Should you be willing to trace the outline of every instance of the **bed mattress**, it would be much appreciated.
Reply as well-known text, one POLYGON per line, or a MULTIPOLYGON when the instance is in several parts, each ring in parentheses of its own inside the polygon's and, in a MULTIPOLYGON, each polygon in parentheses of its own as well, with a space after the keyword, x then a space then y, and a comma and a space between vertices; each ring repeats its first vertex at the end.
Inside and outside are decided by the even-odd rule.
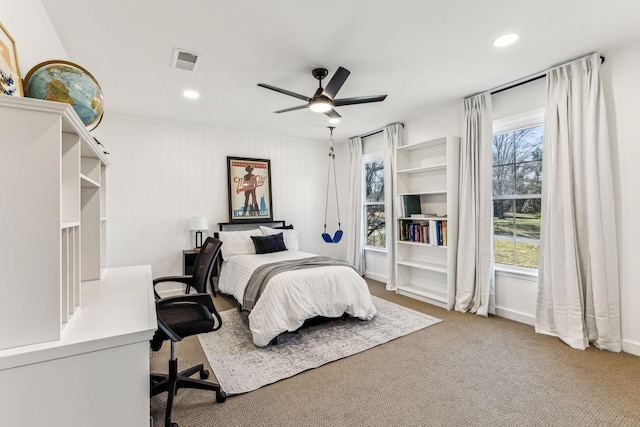
MULTIPOLYGON (((249 316, 249 324, 255 346, 265 346, 282 332, 297 330, 308 319, 319 316, 330 317, 338 317, 345 313, 363 320, 370 320, 376 313, 367 284, 353 268, 341 266, 323 266, 315 268, 289 271, 278 274, 271 279, 249 316)), ((299 251, 289 250, 260 255, 250 254, 235 255, 223 262, 218 286, 220 291, 233 296, 238 302, 242 303, 245 288, 254 270, 261 265, 280 261, 312 257, 316 254, 299 251)))

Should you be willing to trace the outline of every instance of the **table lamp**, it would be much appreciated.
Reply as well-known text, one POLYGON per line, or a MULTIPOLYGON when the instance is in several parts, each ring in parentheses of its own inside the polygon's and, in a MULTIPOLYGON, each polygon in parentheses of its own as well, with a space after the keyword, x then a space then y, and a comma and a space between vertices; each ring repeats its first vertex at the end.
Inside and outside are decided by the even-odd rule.
POLYGON ((195 235, 195 246, 194 250, 199 251, 202 246, 202 231, 208 229, 207 221, 205 217, 196 216, 192 216, 189 221, 189 229, 196 232, 195 235))

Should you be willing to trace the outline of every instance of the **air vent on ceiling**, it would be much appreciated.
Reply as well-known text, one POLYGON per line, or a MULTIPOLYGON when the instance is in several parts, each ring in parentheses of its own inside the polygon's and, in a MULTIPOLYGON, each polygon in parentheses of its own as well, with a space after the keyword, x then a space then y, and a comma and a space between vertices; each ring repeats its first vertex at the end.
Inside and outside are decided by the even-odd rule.
POLYGON ((177 69, 189 71, 195 71, 195 69, 199 59, 199 54, 198 54, 180 49, 175 49, 172 61, 172 67, 177 69))

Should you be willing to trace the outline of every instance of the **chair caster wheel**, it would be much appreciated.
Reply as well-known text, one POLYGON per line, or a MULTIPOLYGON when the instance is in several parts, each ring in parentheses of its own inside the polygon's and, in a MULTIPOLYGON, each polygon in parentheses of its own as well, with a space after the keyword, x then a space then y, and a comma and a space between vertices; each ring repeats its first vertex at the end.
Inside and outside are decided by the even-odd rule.
POLYGON ((179 427, 177 423, 173 423, 173 421, 170 425, 170 427, 179 427))
POLYGON ((220 392, 216 392, 216 400, 218 403, 222 403, 226 400, 227 396, 225 392, 223 391, 218 391, 220 392))
POLYGON ((200 371, 200 379, 207 379, 209 376, 209 371, 205 369, 204 369, 200 371))

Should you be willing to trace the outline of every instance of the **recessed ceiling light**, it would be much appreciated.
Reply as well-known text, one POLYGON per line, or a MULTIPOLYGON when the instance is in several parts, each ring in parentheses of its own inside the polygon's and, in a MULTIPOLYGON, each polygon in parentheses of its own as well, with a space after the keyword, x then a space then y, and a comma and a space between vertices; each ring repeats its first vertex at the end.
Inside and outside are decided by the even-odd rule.
POLYGON ((506 34, 499 37, 493 41, 493 46, 496 47, 504 47, 510 45, 514 43, 519 39, 519 35, 515 33, 509 33, 511 34, 506 34))
POLYGON ((185 90, 183 93, 184 96, 188 98, 193 99, 199 98, 199 93, 193 90, 185 90))
POLYGON ((332 124, 338 124, 340 122, 340 118, 331 118, 330 120, 329 118, 329 123, 332 124))

